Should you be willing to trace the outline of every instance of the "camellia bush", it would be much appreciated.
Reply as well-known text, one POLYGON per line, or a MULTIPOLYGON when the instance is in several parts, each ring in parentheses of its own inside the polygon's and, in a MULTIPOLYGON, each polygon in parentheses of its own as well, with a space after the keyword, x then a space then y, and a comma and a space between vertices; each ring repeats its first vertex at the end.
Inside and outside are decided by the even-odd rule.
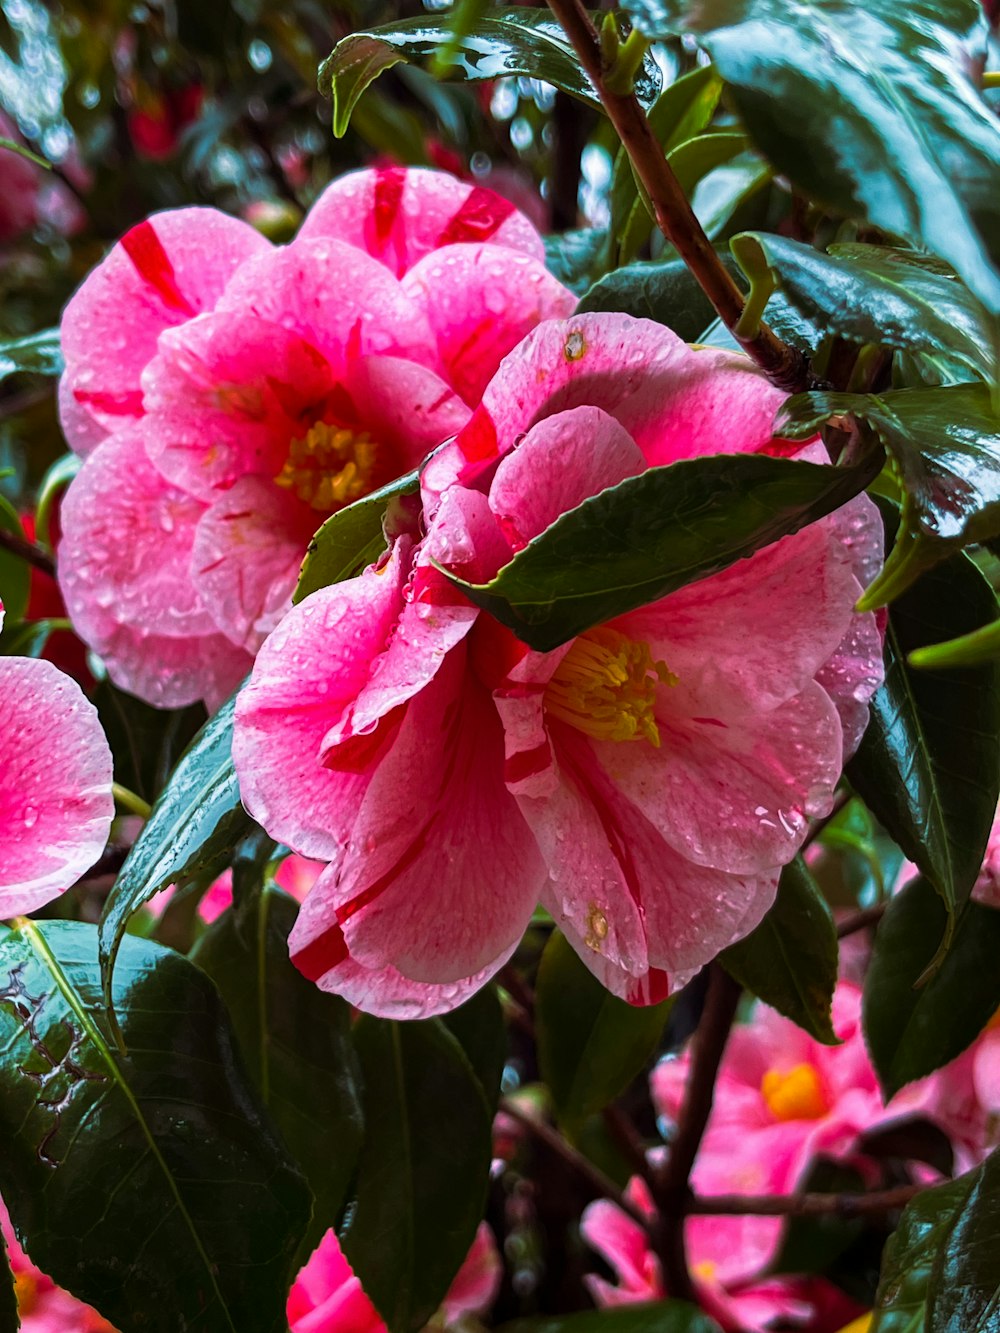
POLYGON ((621 9, 431 1, 0 1, 0 1333, 759 1333, 1000 1333, 1000 11, 972 0, 621 0, 621 9))

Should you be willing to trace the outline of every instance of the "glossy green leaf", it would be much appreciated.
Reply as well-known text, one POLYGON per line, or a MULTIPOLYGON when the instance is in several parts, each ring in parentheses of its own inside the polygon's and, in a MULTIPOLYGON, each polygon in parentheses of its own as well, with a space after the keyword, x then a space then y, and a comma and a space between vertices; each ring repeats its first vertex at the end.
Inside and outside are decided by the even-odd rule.
POLYGON ((929 1290, 927 1333, 996 1333, 1000 1325, 1000 1267, 997 1256, 997 1242, 1000 1235, 1000 1153, 996 1151, 972 1174, 972 1185, 945 1236, 937 1257, 929 1290))
POLYGON ((838 939, 831 911, 802 860, 798 858, 782 871, 775 903, 754 931, 719 955, 723 966, 742 986, 800 1026, 819 1041, 833 1046, 838 1040, 831 1023, 831 1006, 838 973, 838 939))
POLYGON ((896 0, 810 0, 793 6, 778 0, 625 0, 625 7, 643 31, 655 37, 690 32, 704 45, 727 85, 734 106, 758 148, 808 199, 920 244, 947 260, 991 311, 1000 311, 1000 278, 994 262, 1000 255, 1000 130, 996 118, 968 77, 962 41, 980 18, 973 0, 924 0, 903 6, 896 0))
POLYGON ((869 343, 906 351, 944 353, 965 365, 972 374, 991 381, 996 375, 1000 328, 997 321, 959 280, 914 252, 873 245, 835 245, 828 254, 785 237, 761 233, 745 233, 731 239, 730 247, 749 279, 766 271, 787 299, 819 331, 860 343, 869 343))
POLYGON ((495 1113, 500 1094, 501 1080, 507 1057, 507 1036, 496 986, 488 985, 483 987, 462 1005, 442 1016, 442 1021, 461 1046, 479 1081, 492 1112, 495 1113))
POLYGON ((948 1064, 974 1041, 1000 1005, 1000 972, 995 963, 1000 954, 1000 912, 969 901, 959 915, 950 947, 940 966, 925 984, 919 984, 937 952, 947 925, 947 909, 932 886, 920 877, 891 898, 878 930, 864 988, 863 1024, 869 1052, 887 1099, 906 1084, 948 1064))
POLYGON ((236 844, 255 826, 240 802, 239 787, 231 755, 235 695, 206 723, 185 752, 132 849, 106 901, 100 925, 100 958, 108 989, 116 955, 131 915, 158 891, 189 876, 222 872, 236 844))
POLYGON ((654 1055, 672 1006, 672 999, 650 1007, 634 1007, 610 993, 591 973, 560 932, 552 932, 537 970, 535 1022, 540 1073, 551 1094, 559 1120, 573 1134, 587 1117, 609 1105, 626 1089, 654 1055))
POLYGON ((987 582, 966 555, 958 554, 925 574, 890 606, 885 639, 886 681, 872 701, 870 724, 858 751, 846 770, 852 785, 905 854, 934 884, 951 916, 965 902, 978 875, 997 804, 1000 781, 1000 668, 995 663, 957 670, 915 670, 907 660, 914 649, 967 633, 995 615, 996 601, 987 582))
POLYGON ((491 1111, 479 1081, 456 1038, 437 1020, 397 1023, 363 1016, 354 1031, 362 1071, 365 1133, 350 1221, 341 1238, 342 1247, 358 1278, 392 1333, 410 1333, 422 1327, 440 1303, 469 1248, 483 1214, 491 1155, 491 1111))
POLYGON ((356 1164, 363 1134, 358 1065, 350 1035, 350 1008, 343 999, 324 992, 304 978, 290 961, 287 939, 298 912, 295 902, 270 883, 241 914, 229 909, 211 925, 191 956, 217 985, 231 1016, 244 1063, 287 1147, 310 1183, 315 1201, 313 1220, 302 1250, 311 1251, 340 1214, 356 1164))
MULTIPOLYGON (((22 557, 0 546, 0 600, 3 604, 6 619, 13 623, 22 619, 27 609, 30 587, 30 568, 22 557)), ((0 528, 23 539, 24 533, 17 512, 5 496, 0 495, 0 528)))
MULTIPOLYGON (((319 89, 333 101, 334 133, 340 137, 346 132, 354 105, 366 88, 384 71, 402 62, 425 62, 434 59, 440 47, 448 49, 450 60, 449 77, 473 81, 519 76, 541 79, 599 109, 600 103, 559 23, 548 9, 509 8, 478 19, 469 31, 453 34, 447 19, 429 15, 354 33, 341 40, 319 70, 319 89)), ((661 77, 655 62, 647 56, 636 81, 636 91, 644 105, 649 105, 659 93, 661 77)))
POLYGON ((49 376, 60 375, 63 369, 59 329, 53 328, 32 335, 0 342, 0 380, 13 373, 28 373, 49 376))
POLYGON ((129 1054, 120 1056, 109 1036, 104 1013, 95 928, 78 922, 22 923, 0 940, 0 1048, 7 1053, 2 1067, 0 1189, 36 1263, 58 1283, 100 1310, 117 1328, 155 1333, 247 1333, 283 1333, 292 1259, 309 1218, 309 1189, 271 1129, 238 1059, 227 1015, 215 988, 193 964, 168 949, 130 937, 124 942, 114 980, 114 999, 129 1054))
POLYGON ((597 229, 577 229, 544 238, 547 269, 566 287, 581 296, 588 291, 597 276, 606 270, 610 241, 608 232, 597 229))
POLYGON ((158 709, 117 688, 106 679, 99 683, 93 697, 104 730, 115 758, 115 780, 147 801, 153 801, 163 789, 178 759, 206 719, 204 709, 200 704, 181 709, 158 709))
POLYGON ((292 601, 298 603, 311 593, 356 575, 380 556, 386 548, 386 530, 392 531, 398 522, 402 522, 413 506, 406 499, 417 494, 419 486, 417 471, 413 471, 335 513, 326 520, 310 542, 292 601))
MULTIPOLYGON (((973 1172, 920 1194, 904 1209, 897 1228, 885 1246, 877 1294, 869 1333, 928 1333, 932 1326, 927 1323, 929 1293, 940 1265, 941 1253, 973 1189, 977 1173, 973 1172)), ((965 1326, 957 1325, 947 1333, 972 1333, 965 1326)))
POLYGON ((832 416, 850 415, 869 423, 892 456, 906 494, 909 527, 944 556, 950 544, 977 542, 1000 535, 1000 417, 995 413, 986 384, 972 383, 937 387, 894 390, 879 394, 807 393, 794 396, 782 408, 777 429, 793 438, 807 438, 832 416))
POLYGON ((497 1333, 719 1333, 719 1326, 707 1315, 696 1307, 685 1302, 671 1300, 654 1304, 634 1305, 562 1316, 520 1319, 500 1326, 497 1333))
POLYGON ((603 491, 564 515, 525 547, 488 584, 470 584, 452 575, 452 582, 536 650, 548 651, 595 625, 639 607, 720 570, 832 511, 857 494, 872 477, 873 467, 844 468, 758 455, 710 455, 653 468, 603 491))

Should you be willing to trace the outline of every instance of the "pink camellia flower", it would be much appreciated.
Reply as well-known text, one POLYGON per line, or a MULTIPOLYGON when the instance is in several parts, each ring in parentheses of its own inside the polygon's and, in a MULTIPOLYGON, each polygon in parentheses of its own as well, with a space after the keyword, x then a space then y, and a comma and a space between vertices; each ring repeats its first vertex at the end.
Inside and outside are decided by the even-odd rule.
POLYGON ((59 572, 69 614, 117 684, 160 706, 220 701, 245 674, 261 641, 286 611, 309 539, 328 515, 406 472, 463 425, 500 360, 540 319, 570 311, 575 298, 544 270, 542 241, 528 221, 501 197, 438 172, 392 169, 356 173, 334 183, 315 204, 290 247, 274 247, 254 227, 211 209, 189 208, 157 214, 127 232, 69 302, 61 326, 66 368, 60 387, 61 418, 69 444, 87 460, 64 500, 59 572))
POLYGON ((317 593, 295 608, 265 645, 238 703, 234 751, 244 802, 271 834, 303 854, 331 862, 304 904, 292 938, 293 955, 305 974, 376 1014, 420 1016, 451 1008, 503 965, 540 900, 605 985, 636 1004, 659 1000, 724 947, 754 927, 773 900, 779 872, 800 847, 810 816, 828 812, 836 782, 867 721, 867 701, 881 679, 881 644, 874 617, 853 613, 860 590, 877 568, 881 545, 879 516, 865 498, 717 574, 545 653, 533 652, 454 589, 435 561, 475 581, 487 579, 521 547, 584 498, 652 466, 708 453, 767 450, 780 394, 740 356, 688 347, 661 325, 602 313, 542 325, 505 360, 468 424, 424 471, 427 537, 398 536, 388 557, 356 578, 317 593))
MULTIPOLYGON (((106 844, 114 812, 111 752, 94 708, 76 683, 47 661, 0 655, 0 697, 3 701, 3 748, 0 752, 0 824, 3 828, 3 856, 0 862, 0 919, 34 911, 69 888, 98 859, 106 844)), ((0 601, 0 630, 5 612, 0 601)))
MULTIPOLYGON (((342 1252, 335 1233, 329 1229, 292 1286, 287 1303, 287 1315, 290 1333, 386 1333, 386 1325, 372 1304, 342 1252)), ((501 1261, 489 1226, 482 1222, 467 1257, 455 1278, 441 1307, 439 1318, 445 1328, 457 1323, 464 1315, 480 1315, 489 1309, 496 1297, 502 1274, 501 1261)))
MULTIPOLYGON (((817 1309, 839 1301, 837 1290, 824 1281, 809 1287, 791 1276, 766 1277, 741 1245, 743 1219, 731 1217, 691 1217, 685 1224, 687 1257, 699 1304, 726 1330, 757 1333, 778 1323, 799 1326, 810 1322, 817 1309)), ((649 1236, 640 1224, 608 1200, 597 1200, 586 1207, 581 1222, 582 1238, 612 1267, 617 1283, 589 1273, 583 1280, 596 1305, 603 1308, 665 1300, 668 1296, 658 1259, 651 1249, 649 1236)), ((646 1182, 633 1176, 625 1191, 628 1201, 650 1220, 656 1215, 646 1182)))
POLYGON ((14 1283, 21 1333, 116 1333, 111 1325, 93 1309, 58 1287, 33 1264, 18 1242, 5 1207, 0 1200, 0 1229, 14 1277, 14 1283))

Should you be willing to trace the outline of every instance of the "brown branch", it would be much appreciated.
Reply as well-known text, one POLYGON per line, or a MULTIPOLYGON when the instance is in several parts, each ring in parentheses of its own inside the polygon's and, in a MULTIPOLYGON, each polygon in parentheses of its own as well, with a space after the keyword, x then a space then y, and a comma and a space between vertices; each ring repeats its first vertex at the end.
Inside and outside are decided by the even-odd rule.
POLYGON ((516 1121, 559 1157, 585 1181, 597 1196, 608 1199, 646 1230, 650 1229, 650 1222, 627 1198, 614 1182, 585 1156, 575 1148, 555 1129, 545 1121, 528 1113, 510 1098, 501 1098, 498 1109, 516 1121))
POLYGON ((905 1185, 887 1191, 855 1194, 826 1194, 820 1193, 765 1196, 735 1195, 703 1196, 689 1198, 686 1209, 689 1214, 706 1215, 772 1215, 806 1217, 835 1216, 849 1218, 893 1211, 903 1207, 927 1187, 920 1185, 905 1185))
POLYGON ((878 923, 886 910, 887 902, 880 902, 871 907, 863 909, 841 921, 837 927, 838 938, 843 938, 878 923))
POLYGON ((663 1270, 666 1288, 673 1299, 687 1300, 694 1299, 694 1290, 687 1264, 684 1236, 684 1218, 691 1201, 688 1182, 712 1108, 715 1082, 741 992, 740 985, 729 976, 717 961, 709 965, 709 981, 704 1010, 693 1040, 690 1068, 676 1133, 663 1169, 653 1178, 653 1195, 660 1215, 656 1246, 663 1270))
POLYGON ((581 0, 547 0, 573 46, 652 203, 656 220, 666 239, 673 244, 728 329, 744 349, 779 387, 791 390, 807 388, 805 360, 799 352, 780 341, 764 322, 752 338, 735 333, 744 309, 744 295, 721 262, 670 167, 634 91, 623 95, 608 88, 598 35, 581 0))
POLYGON ((52 555, 38 544, 29 541, 15 533, 0 528, 0 546, 51 577, 55 576, 56 566, 52 555))

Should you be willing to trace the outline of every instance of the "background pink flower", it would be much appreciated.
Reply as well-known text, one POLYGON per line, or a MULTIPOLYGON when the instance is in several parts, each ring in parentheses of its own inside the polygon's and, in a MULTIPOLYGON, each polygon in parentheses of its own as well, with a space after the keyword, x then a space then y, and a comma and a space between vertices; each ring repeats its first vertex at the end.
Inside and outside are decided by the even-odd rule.
POLYGON ((587 496, 654 465, 714 452, 765 450, 780 394, 741 357, 689 348, 662 326, 612 314, 542 324, 504 361, 469 424, 424 470, 428 536, 416 546, 404 534, 386 560, 356 579, 317 593, 294 610, 264 648, 238 704, 234 752, 245 804, 274 837, 330 865, 306 900, 291 942, 303 972, 373 1012, 419 1014, 451 1007, 507 960, 539 898, 601 981, 634 1003, 655 1002, 758 922, 773 899, 780 867, 796 853, 811 817, 828 811, 844 759, 857 745, 881 671, 881 643, 874 619, 852 610, 879 559, 882 526, 866 498, 720 573, 596 629, 550 653, 533 652, 457 592, 435 566, 440 563, 475 581, 487 579, 530 539, 587 496))
MULTIPOLYGON (((0 697, 3 701, 3 738, 0 753, 0 824, 3 828, 4 853, 0 867, 0 919, 34 911, 66 890, 98 859, 106 844, 114 812, 111 752, 94 708, 76 683, 47 661, 0 655, 0 697)), ((5 612, 0 602, 0 630, 5 612)))
POLYGON ((575 298, 545 271, 538 233, 506 200, 444 174, 396 168, 358 173, 334 183, 314 205, 291 247, 275 248, 248 224, 209 209, 182 209, 155 215, 127 233, 69 302, 61 325, 66 368, 60 388, 62 422, 69 443, 88 460, 64 500, 60 579, 71 617, 117 683, 155 704, 218 703, 244 675, 261 641, 287 610, 308 540, 327 516, 412 468, 464 423, 501 358, 542 318, 571 310, 575 298))

